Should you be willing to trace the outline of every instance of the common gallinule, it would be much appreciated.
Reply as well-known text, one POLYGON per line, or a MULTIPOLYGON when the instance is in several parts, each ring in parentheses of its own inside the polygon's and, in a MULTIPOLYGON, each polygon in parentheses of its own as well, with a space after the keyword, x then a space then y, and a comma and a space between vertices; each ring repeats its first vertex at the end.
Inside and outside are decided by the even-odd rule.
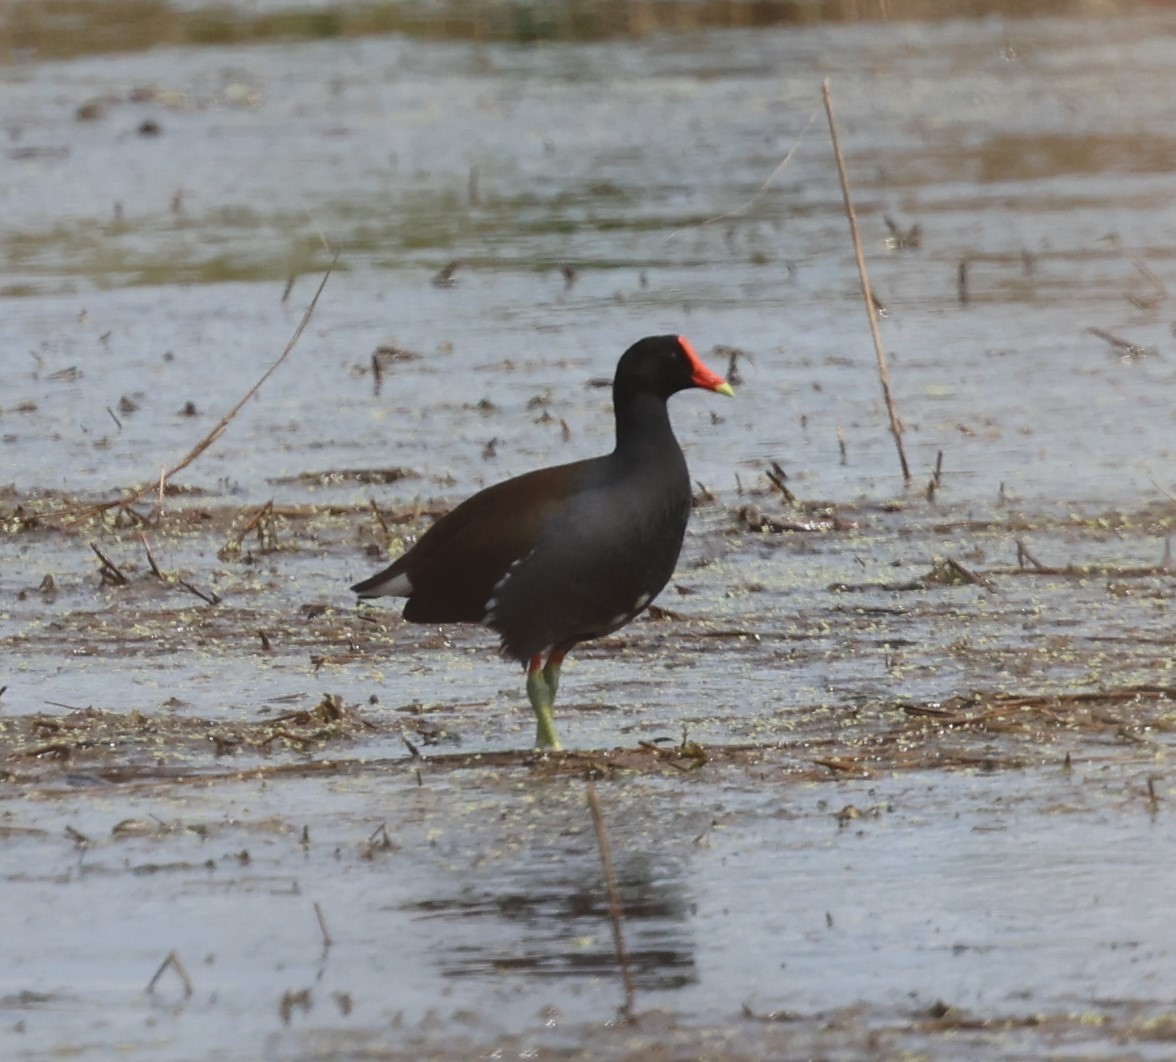
POLYGON ((685 338, 670 335, 642 338, 620 358, 613 383, 616 449, 604 456, 534 471, 481 490, 433 524, 412 547, 385 570, 351 587, 360 597, 405 596, 404 619, 422 623, 466 622, 483 624, 500 634, 502 654, 527 666, 527 692, 537 718, 536 746, 559 749, 551 713, 564 657, 576 644, 615 632, 645 609, 670 579, 680 552, 691 507, 690 481, 684 457, 671 428, 666 402, 672 394, 693 387, 733 395, 730 385, 706 366, 685 338))

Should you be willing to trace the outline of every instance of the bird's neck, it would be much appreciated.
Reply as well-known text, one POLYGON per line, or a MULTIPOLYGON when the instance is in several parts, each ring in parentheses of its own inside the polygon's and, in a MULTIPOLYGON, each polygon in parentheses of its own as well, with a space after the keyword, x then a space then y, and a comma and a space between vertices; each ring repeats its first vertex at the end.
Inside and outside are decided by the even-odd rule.
POLYGON ((616 455, 623 459, 639 459, 653 453, 680 455, 681 451, 672 429, 665 398, 645 392, 621 398, 614 394, 614 404, 616 423, 616 455))

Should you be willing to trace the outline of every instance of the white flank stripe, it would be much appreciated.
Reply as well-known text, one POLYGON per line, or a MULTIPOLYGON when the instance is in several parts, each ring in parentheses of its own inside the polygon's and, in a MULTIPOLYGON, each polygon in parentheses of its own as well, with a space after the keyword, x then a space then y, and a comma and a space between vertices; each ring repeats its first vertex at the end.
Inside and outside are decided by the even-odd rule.
POLYGON ((370 589, 364 596, 407 596, 411 594, 413 588, 407 574, 401 573, 370 589))

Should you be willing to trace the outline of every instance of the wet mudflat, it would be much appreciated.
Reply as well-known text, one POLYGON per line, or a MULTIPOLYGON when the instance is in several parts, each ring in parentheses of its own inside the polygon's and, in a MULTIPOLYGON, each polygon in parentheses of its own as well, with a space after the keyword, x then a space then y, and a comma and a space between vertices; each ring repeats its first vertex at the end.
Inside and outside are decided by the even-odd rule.
POLYGON ((10 1058, 689 1057, 1170 1058, 1176 1033, 1170 754, 1176 717, 1170 540, 1175 525, 1172 157, 1176 18, 1126 7, 1116 17, 833 24, 520 45, 382 35, 159 48, 132 55, 34 50, 2 70, 8 159, 0 237, 0 940, 0 1054, 10 1058), (687 393, 670 407, 699 492, 679 572, 649 615, 568 660, 558 715, 567 753, 536 757, 522 680, 482 631, 406 626, 392 607, 356 608, 346 591, 472 489, 530 468, 600 452, 612 437, 606 378, 632 338, 682 331, 716 367, 738 372, 735 401, 687 393), (888 432, 819 96, 826 76, 835 96, 914 479, 904 486, 888 432), (629 1021, 586 790, 593 782, 608 830, 635 993, 629 1021), (336 250, 341 254, 298 345, 206 450, 198 446, 282 352, 336 250))

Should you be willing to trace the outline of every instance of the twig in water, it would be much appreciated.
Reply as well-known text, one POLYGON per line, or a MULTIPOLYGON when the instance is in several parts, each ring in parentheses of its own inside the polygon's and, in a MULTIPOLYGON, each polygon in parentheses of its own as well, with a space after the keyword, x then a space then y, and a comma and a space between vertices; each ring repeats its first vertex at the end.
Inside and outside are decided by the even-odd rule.
POLYGON ((933 502, 937 492, 941 484, 941 478, 943 458, 943 450, 938 450, 936 464, 934 469, 926 491, 926 497, 928 502, 933 502))
POLYGON ((146 522, 150 524, 155 524, 162 518, 164 510, 165 482, 166 469, 161 467, 159 480, 157 501, 153 511, 147 517, 146 522))
POLYGON ((419 760, 424 758, 420 750, 402 731, 401 734, 402 741, 407 748, 411 756, 415 760, 419 760))
POLYGON ((309 1013, 312 1006, 312 995, 310 989, 292 990, 285 991, 279 1003, 279 1014, 284 1025, 289 1025, 292 1019, 295 1010, 299 1010, 304 1014, 309 1013))
POLYGON ((158 566, 152 552, 145 532, 140 532, 140 538, 144 546, 149 563, 150 568, 154 575, 162 582, 166 582, 165 578, 158 566))
POLYGON ((1143 295, 1131 293, 1126 295, 1127 300, 1139 309, 1146 310, 1155 310, 1168 296, 1168 290, 1164 283, 1142 260, 1134 259, 1133 264, 1138 272, 1146 279, 1152 289, 1150 293, 1143 295))
MULTIPOLYGON (((332 273, 338 258, 336 253, 320 281, 319 285, 284 350, 246 393, 180 461, 161 476, 160 483, 165 483, 194 462, 219 439, 239 412, 255 395, 290 355, 308 324, 327 281, 332 273)), ((41 519, 64 519, 73 522, 84 521, 116 507, 130 505, 156 486, 154 480, 150 484, 126 490, 121 497, 92 505, 46 513, 41 519)))
POLYGON ((1149 465, 1146 461, 1141 461, 1138 466, 1144 470, 1153 486, 1158 491, 1166 497, 1169 501, 1176 502, 1176 495, 1167 490, 1160 485, 1156 479, 1149 465))
POLYGON ((319 926, 322 937, 324 953, 333 945, 333 939, 326 924, 325 919, 320 905, 317 901, 312 904, 319 926))
POLYGON ((158 982, 164 973, 169 967, 173 969, 180 980, 186 997, 190 997, 194 990, 192 983, 177 952, 173 949, 166 957, 148 984, 146 989, 147 993, 153 993, 158 982))
POLYGON ((310 320, 319 298, 338 258, 336 253, 323 276, 317 289, 293 334, 282 353, 247 392, 217 423, 199 443, 175 466, 164 475, 163 480, 170 480, 173 476, 187 467, 217 441, 247 402, 254 397, 265 383, 281 365, 293 350, 310 320))
POLYGON ((219 604, 220 600, 219 596, 214 592, 205 593, 183 579, 177 577, 176 581, 178 585, 182 587, 211 605, 219 604))
POLYGON ((1026 562, 1033 567, 1043 571, 1046 567, 1033 555, 1025 544, 1021 539, 1016 539, 1017 555, 1018 568, 1025 568, 1026 562))
POLYGON ((1120 352, 1120 358, 1124 361, 1135 361, 1145 357, 1154 357, 1159 355, 1157 348, 1134 344, 1097 327, 1088 327, 1087 332, 1094 335, 1103 340, 1120 352))
MULTIPOLYGON (((174 581, 168 578, 157 565, 145 533, 140 531, 140 538, 144 546, 152 573, 163 583, 169 584, 174 581)), ((214 605, 220 602, 219 596, 214 593, 205 593, 181 578, 175 577, 174 582, 209 604, 214 605)))
POLYGON ((743 381, 738 365, 740 358, 754 364, 754 359, 748 352, 736 347, 725 345, 716 345, 712 350, 717 360, 726 357, 728 361, 728 366, 725 376, 726 381, 734 387, 741 385, 743 381))
POLYGON ((671 240, 680 233, 746 214, 765 192, 776 178, 787 166, 800 144, 804 136, 815 120, 820 108, 815 108, 806 124, 785 156, 759 188, 746 202, 730 211, 707 219, 695 225, 685 226, 670 233, 665 239, 671 240))
POLYGON ((950 556, 944 560, 948 575, 954 577, 954 581, 983 586, 988 589, 993 589, 993 585, 988 578, 971 570, 950 556))
POLYGON ((624 1015, 631 1016, 635 993, 629 958, 623 935, 621 902, 612 862, 609 842, 594 783, 590 780, 587 784, 587 799, 597 839, 609 900, 609 912, 618 962, 621 968, 625 992, 624 1015))
POLYGON ((433 286, 444 289, 453 287, 456 283, 454 275, 461 264, 457 259, 448 263, 432 278, 431 282, 433 286))
POLYGON ((865 303, 877 361, 879 378, 900 463, 904 482, 909 483, 911 476, 902 441, 902 427, 895 408, 890 386, 886 356, 880 332, 863 249, 852 202, 844 160, 841 150, 828 79, 823 82, 822 92, 825 109, 828 118, 844 203, 850 226, 863 297, 865 303))
POLYGON ((921 247, 921 225, 917 222, 908 230, 904 230, 888 215, 884 215, 883 219, 884 223, 890 231, 891 235, 888 243, 896 250, 917 249, 921 247))
POLYGON ((369 502, 372 512, 384 535, 385 541, 389 541, 394 537, 385 518, 374 499, 370 499, 369 502))
POLYGON ((373 377, 373 396, 378 397, 381 392, 383 371, 378 351, 372 353, 371 358, 371 366, 373 377))
POLYGON ((263 553, 273 552, 277 548, 273 513, 274 505, 272 497, 268 502, 261 506, 246 522, 242 527, 218 552, 218 557, 224 561, 239 551, 245 537, 253 529, 257 528, 259 550, 263 553))
POLYGON ((778 462, 774 461, 765 473, 770 482, 782 495, 785 501, 791 505, 796 505, 796 497, 786 484, 787 475, 778 462))
POLYGON ((1146 263, 1139 259, 1133 259, 1133 264, 1137 270, 1142 275, 1152 284, 1156 291, 1167 297, 1168 292, 1165 283, 1148 267, 1146 263))
POLYGON ((129 581, 116 565, 105 556, 95 543, 91 542, 90 546, 101 562, 100 574, 103 582, 108 582, 114 585, 128 585, 129 581))

